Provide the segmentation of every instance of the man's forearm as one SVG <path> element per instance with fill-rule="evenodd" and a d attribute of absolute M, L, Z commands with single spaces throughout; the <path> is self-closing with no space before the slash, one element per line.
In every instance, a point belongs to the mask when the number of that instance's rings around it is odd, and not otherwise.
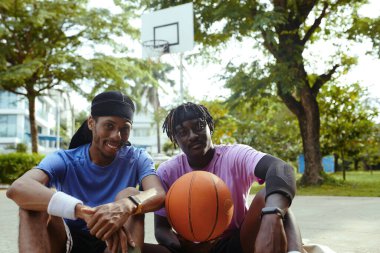
<path fill-rule="evenodd" d="M 268 196 L 267 197 L 265 201 L 265 206 L 268 207 L 276 207 L 280 208 L 286 212 L 287 211 L 290 204 L 290 202 L 288 198 L 281 194 L 277 193 L 274 193 Z"/>
<path fill-rule="evenodd" d="M 286 215 L 285 214 L 284 227 L 288 244 L 288 251 L 296 251 L 303 252 L 302 241 L 301 233 L 298 226 L 296 225 L 295 218 L 291 210 L 289 209 Z"/>
<path fill-rule="evenodd" d="M 133 195 L 141 202 L 142 208 L 142 212 L 144 213 L 153 211 L 157 210 L 163 206 L 165 199 L 165 193 L 162 189 L 161 191 L 154 188 L 152 188 L 145 191 L 142 191 L 136 195 Z"/>

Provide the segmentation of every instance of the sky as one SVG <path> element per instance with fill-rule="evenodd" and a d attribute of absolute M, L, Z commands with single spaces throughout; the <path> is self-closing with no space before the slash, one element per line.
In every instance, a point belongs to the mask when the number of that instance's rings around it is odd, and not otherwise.
<path fill-rule="evenodd" d="M 218 74 L 223 73 L 225 64 L 230 60 L 237 61 L 241 59 L 247 58 L 246 47 L 239 44 L 231 43 L 228 48 L 221 53 L 222 64 L 214 64 L 210 63 L 206 64 L 199 63 L 191 64 L 184 62 L 185 70 L 183 76 L 183 84 L 189 95 L 199 100 L 206 99 L 213 99 L 221 97 L 226 97 L 230 94 L 229 90 L 225 89 L 222 82 L 218 80 Z M 369 55 L 365 55 L 365 50 L 370 50 L 370 46 L 364 44 L 352 49 L 354 53 L 361 56 L 358 59 L 358 64 L 352 68 L 348 75 L 341 79 L 344 82 L 352 83 L 357 82 L 368 88 L 371 98 L 376 99 L 380 102 L 380 85 L 378 79 L 378 73 L 380 69 L 380 59 L 374 57 Z M 175 69 L 170 76 L 176 83 L 173 88 L 176 93 L 173 93 L 171 88 L 167 94 L 161 93 L 161 102 L 163 106 L 169 106 L 174 103 L 178 102 L 180 87 L 179 54 L 168 54 L 161 57 L 161 61 L 172 65 Z M 378 17 L 380 12 L 380 1 L 376 0 L 371 0 L 369 5 L 362 9 L 363 14 L 370 17 Z M 94 6 L 113 9 L 110 5 L 111 1 L 91 0 L 91 5 Z M 134 54 L 137 58 L 141 56 L 141 44 L 135 41 L 134 46 Z M 198 48 L 195 46 L 194 50 L 183 53 L 185 57 L 195 52 Z M 136 27 L 141 26 L 141 21 L 136 21 Z"/>

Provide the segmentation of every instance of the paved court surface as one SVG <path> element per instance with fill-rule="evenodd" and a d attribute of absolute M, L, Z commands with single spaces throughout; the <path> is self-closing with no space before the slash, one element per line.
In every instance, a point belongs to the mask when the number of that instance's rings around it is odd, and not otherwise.
<path fill-rule="evenodd" d="M 337 253 L 380 253 L 380 198 L 346 197 L 315 197 L 297 196 L 293 202 L 292 209 L 296 216 L 304 241 L 311 243 L 326 245 Z M 0 190 L 0 252 L 13 253 L 17 253 L 17 241 L 18 225 L 17 206 L 10 200 L 6 198 L 4 190 Z M 146 217 L 146 242 L 155 243 L 153 232 L 153 217 L 149 213 Z"/>

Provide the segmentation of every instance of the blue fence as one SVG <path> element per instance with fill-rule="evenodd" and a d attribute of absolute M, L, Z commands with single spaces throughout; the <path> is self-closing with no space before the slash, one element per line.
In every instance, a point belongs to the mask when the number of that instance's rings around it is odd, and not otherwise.
<path fill-rule="evenodd" d="M 326 156 L 322 158 L 322 164 L 324 171 L 328 173 L 332 173 L 335 171 L 334 168 L 334 156 L 330 155 L 331 156 Z M 298 156 L 298 172 L 302 174 L 303 173 L 304 173 L 305 168 L 305 164 L 304 155 L 302 154 Z"/>

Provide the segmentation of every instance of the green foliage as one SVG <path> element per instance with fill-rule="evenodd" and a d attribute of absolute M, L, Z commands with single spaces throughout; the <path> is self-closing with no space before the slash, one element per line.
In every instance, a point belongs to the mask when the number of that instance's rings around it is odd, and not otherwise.
<path fill-rule="evenodd" d="M 44 156 L 36 154 L 18 153 L 12 153 L 8 154 L 0 154 L 0 183 L 5 184 L 9 184 L 19 177 L 27 171 L 35 166 L 41 161 Z"/>
<path fill-rule="evenodd" d="M 45 95 L 49 89 L 68 87 L 89 98 L 100 91 L 114 89 L 124 91 L 145 83 L 157 83 L 148 70 L 144 65 L 144 61 L 130 58 L 126 54 L 131 50 L 125 45 L 125 40 L 130 40 L 137 37 L 139 31 L 132 27 L 129 21 L 134 18 L 136 9 L 132 4 L 119 1 L 114 1 L 119 12 L 113 13 L 106 9 L 96 8 L 89 9 L 87 0 L 50 1 L 46 0 L 39 1 L 28 0 L 3 0 L 0 9 L 0 88 L 25 96 L 31 106 L 30 111 L 30 121 L 32 140 L 32 151 L 37 153 L 37 131 L 34 112 L 35 101 L 36 97 Z M 91 86 L 89 95 L 82 89 L 84 81 Z M 103 53 L 108 51 L 113 53 Z"/>
<path fill-rule="evenodd" d="M 368 91 L 356 84 L 343 86 L 329 85 L 324 87 L 320 96 L 319 101 L 321 113 L 321 145 L 323 154 L 334 154 L 342 160 L 347 160 L 352 162 L 356 160 L 360 160 L 367 164 L 376 164 L 376 161 L 369 161 L 369 157 L 378 159 L 380 155 L 379 151 L 380 143 L 378 128 L 374 122 L 379 113 L 375 106 L 368 101 Z"/>
<path fill-rule="evenodd" d="M 27 145 L 24 143 L 18 143 L 16 146 L 16 152 L 21 153 L 26 153 L 27 151 Z"/>
<path fill-rule="evenodd" d="M 366 39 L 366 38 L 370 38 L 373 44 L 375 49 L 378 49 L 371 52 L 369 53 L 372 53 L 377 52 L 377 56 L 380 57 L 380 18 L 378 17 L 374 19 L 373 19 L 366 17 L 362 17 L 358 15 L 354 17 L 354 24 L 348 31 L 348 33 L 351 39 L 354 39 L 360 42 Z"/>
<path fill-rule="evenodd" d="M 273 96 L 259 100 L 256 104 L 243 103 L 240 101 L 234 109 L 229 108 L 226 103 L 218 100 L 212 101 L 205 101 L 199 102 L 208 108 L 215 121 L 215 130 L 213 134 L 213 143 L 218 144 L 225 143 L 240 143 L 249 145 L 258 150 L 274 155 L 290 162 L 295 161 L 297 156 L 302 152 L 298 127 L 296 119 L 282 103 Z"/>
<path fill-rule="evenodd" d="M 317 196 L 336 196 L 369 197 L 380 197 L 380 171 L 375 171 L 371 172 L 367 171 L 352 171 L 348 172 L 345 181 L 342 180 L 342 174 L 341 172 L 330 174 L 329 173 L 323 185 L 303 187 L 305 186 L 298 186 L 296 195 Z M 266 185 L 254 185 L 251 190 L 251 193 L 254 194 Z M 301 178 L 301 174 L 297 174 L 297 178 Z"/>
<path fill-rule="evenodd" d="M 236 143 L 236 139 L 233 137 L 234 133 L 238 130 L 237 125 L 237 121 L 234 117 L 230 115 L 228 108 L 227 109 L 226 104 L 216 100 L 217 101 L 205 101 L 199 102 L 207 107 L 214 120 L 215 128 L 212 137 L 213 143 L 218 144 L 227 144 Z"/>
<path fill-rule="evenodd" d="M 357 172 L 347 172 L 345 181 L 342 180 L 342 172 L 335 173 L 330 175 L 330 179 L 323 185 L 319 187 L 299 187 L 297 191 L 299 195 L 313 195 L 346 196 L 378 197 L 380 197 L 380 172 L 378 171 L 371 172 L 365 171 L 359 171 Z"/>
<path fill-rule="evenodd" d="M 275 96 L 260 99 L 255 105 L 247 104 L 241 105 L 233 111 L 234 117 L 238 119 L 238 130 L 233 135 L 239 143 L 244 143 L 253 147 L 258 150 L 268 153 L 290 162 L 295 161 L 297 156 L 302 152 L 302 148 L 298 126 L 296 118 L 292 114 Z"/>
<path fill-rule="evenodd" d="M 224 47 L 226 42 L 234 40 L 240 41 L 244 39 L 247 50 L 251 50 L 249 46 L 262 51 L 268 58 L 252 59 L 237 66 L 229 64 L 224 78 L 227 87 L 231 89 L 233 95 L 228 99 L 233 108 L 248 111 L 243 104 L 256 105 L 261 98 L 266 99 L 268 94 L 277 94 L 280 99 L 297 118 L 306 159 L 305 182 L 309 184 L 319 183 L 322 169 L 321 165 L 320 140 L 320 117 L 317 97 L 322 87 L 339 75 L 345 74 L 356 61 L 355 56 L 346 48 L 356 41 L 351 40 L 357 36 L 366 36 L 371 38 L 374 42 L 378 41 L 378 19 L 363 20 L 359 23 L 358 10 L 367 0 L 319 1 L 300 0 L 296 1 L 240 1 L 234 0 L 217 2 L 213 1 L 194 0 L 195 24 L 195 40 L 205 46 L 216 47 Z M 150 9 L 160 9 L 188 2 L 188 0 L 177 0 L 173 1 L 161 0 L 149 1 L 145 0 L 140 2 L 143 7 Z M 330 55 L 322 58 L 319 53 L 321 49 L 312 46 L 319 42 L 323 42 L 331 46 Z M 287 125 L 277 130 L 287 129 Z M 246 125 L 248 130 L 252 122 Z M 245 136 L 256 136 L 251 133 Z M 238 119 L 245 119 L 241 115 Z"/>
<path fill-rule="evenodd" d="M 174 154 L 178 149 L 175 148 L 173 143 L 169 140 L 163 144 L 163 151 L 167 156 L 171 156 L 174 155 Z"/>

